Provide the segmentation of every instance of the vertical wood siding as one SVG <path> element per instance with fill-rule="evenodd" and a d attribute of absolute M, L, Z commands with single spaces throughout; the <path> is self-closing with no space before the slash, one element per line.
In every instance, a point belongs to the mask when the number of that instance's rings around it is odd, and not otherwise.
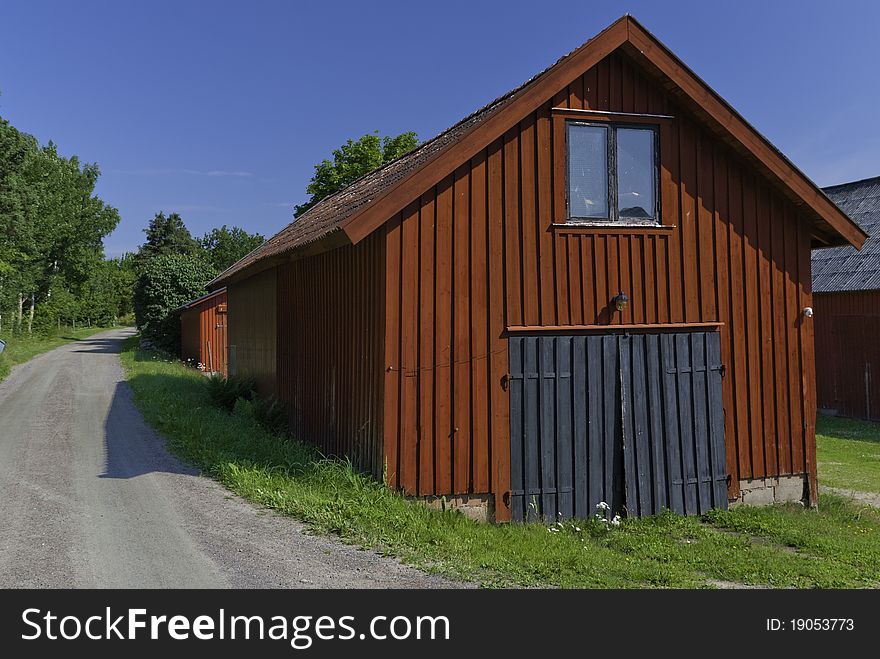
<path fill-rule="evenodd" d="M 723 392 L 730 494 L 737 494 L 738 480 L 779 474 L 815 472 L 813 399 L 812 326 L 800 313 L 811 301 L 808 234 L 796 208 L 638 69 L 623 53 L 613 53 L 409 206 L 382 229 L 388 242 L 385 400 L 385 449 L 391 483 L 413 494 L 504 492 L 510 490 L 508 396 L 503 384 L 507 361 L 507 327 L 519 327 L 720 322 L 724 374 Z M 563 123 L 555 119 L 552 107 L 673 115 L 673 120 L 660 122 L 662 229 L 553 228 L 565 220 Z M 609 301 L 621 289 L 632 299 L 624 313 L 614 313 Z"/>
<path fill-rule="evenodd" d="M 814 297 L 814 315 L 817 379 L 817 405 L 821 409 L 844 416 L 875 420 L 880 420 L 880 310 L 880 291 L 852 291 L 854 292 L 817 293 Z"/>
<path fill-rule="evenodd" d="M 235 347 L 235 375 L 254 378 L 262 395 L 275 394 L 276 377 L 276 269 L 270 269 L 242 281 L 228 285 L 227 290 L 229 312 L 228 323 L 228 344 Z"/>
<path fill-rule="evenodd" d="M 181 358 L 185 361 L 191 361 L 193 365 L 200 364 L 205 371 L 226 374 L 227 346 L 227 295 L 225 291 L 207 298 L 181 313 Z"/>
<path fill-rule="evenodd" d="M 348 455 L 358 468 L 381 479 L 384 465 L 382 450 L 382 393 L 384 337 L 384 317 L 381 312 L 384 295 L 384 240 L 375 234 L 353 247 L 346 247 L 306 259 L 295 261 L 277 268 L 278 339 L 278 376 L 277 395 L 287 408 L 291 430 L 296 438 L 317 445 L 325 455 Z M 414 331 L 409 341 L 418 340 Z M 418 401 L 410 400 L 406 405 L 415 405 Z"/>

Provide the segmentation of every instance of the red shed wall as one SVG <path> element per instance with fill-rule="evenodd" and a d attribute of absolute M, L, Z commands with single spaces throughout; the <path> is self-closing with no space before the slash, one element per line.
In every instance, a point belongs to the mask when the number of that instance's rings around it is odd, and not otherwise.
<path fill-rule="evenodd" d="M 181 358 L 195 365 L 201 365 L 202 370 L 226 374 L 227 346 L 227 296 L 225 291 L 221 291 L 195 304 L 181 313 Z"/>
<path fill-rule="evenodd" d="M 802 322 L 801 309 L 811 305 L 810 238 L 796 208 L 641 72 L 627 56 L 617 51 L 544 103 L 542 107 L 412 203 L 384 227 L 387 243 L 385 377 L 385 453 L 390 483 L 414 494 L 495 493 L 497 497 L 509 489 L 509 401 L 501 381 L 508 368 L 508 331 L 560 331 L 612 324 L 634 324 L 650 332 L 681 324 L 720 323 L 725 375 L 723 384 L 730 494 L 738 493 L 738 480 L 785 474 L 815 473 L 813 335 L 810 321 Z M 660 126 L 662 228 L 609 228 L 552 227 L 565 221 L 563 125 L 553 107 L 673 115 Z M 606 304 L 621 289 L 633 300 L 624 314 L 608 314 Z"/>
<path fill-rule="evenodd" d="M 374 234 L 357 244 L 277 267 L 278 338 L 277 394 L 288 410 L 291 430 L 300 440 L 316 444 L 325 454 L 348 455 L 357 467 L 381 479 L 384 466 L 382 450 L 382 397 L 384 316 L 382 312 L 384 292 L 384 242 L 382 234 Z"/>
<path fill-rule="evenodd" d="M 844 416 L 875 420 L 880 420 L 880 291 L 853 291 L 855 292 L 819 293 L 814 295 L 814 311 L 817 375 L 817 404 L 820 409 Z"/>

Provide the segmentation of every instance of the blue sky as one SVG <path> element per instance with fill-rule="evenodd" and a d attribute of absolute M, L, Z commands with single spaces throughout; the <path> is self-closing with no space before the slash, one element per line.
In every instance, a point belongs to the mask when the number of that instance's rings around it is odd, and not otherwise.
<path fill-rule="evenodd" d="M 0 115 L 44 142 L 53 139 L 64 152 L 101 165 L 98 194 L 121 211 L 122 224 L 105 242 L 109 256 L 137 248 L 148 220 L 159 210 L 180 212 L 195 235 L 225 223 L 270 235 L 291 221 L 293 203 L 301 202 L 314 165 L 345 140 L 375 130 L 390 134 L 414 129 L 422 139 L 433 136 L 473 110 L 532 76 L 627 12 L 633 14 L 821 186 L 880 175 L 880 77 L 875 44 L 880 2 L 658 2 L 577 1 L 566 3 L 458 1 L 428 2 L 190 2 L 4 1 L 0 11 Z"/>

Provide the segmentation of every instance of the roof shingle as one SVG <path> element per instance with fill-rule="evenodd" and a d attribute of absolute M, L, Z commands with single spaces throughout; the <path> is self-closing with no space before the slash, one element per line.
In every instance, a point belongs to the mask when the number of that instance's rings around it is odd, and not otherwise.
<path fill-rule="evenodd" d="M 852 246 L 817 249 L 812 252 L 812 276 L 814 292 L 825 292 L 871 290 L 880 290 L 880 194 L 880 176 L 830 187 L 822 189 L 829 198 L 870 236 L 859 252 Z"/>

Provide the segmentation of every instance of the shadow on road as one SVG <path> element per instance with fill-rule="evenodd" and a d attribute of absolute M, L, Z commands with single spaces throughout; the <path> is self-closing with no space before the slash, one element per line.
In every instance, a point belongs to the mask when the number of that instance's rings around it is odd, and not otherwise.
<path fill-rule="evenodd" d="M 77 348 L 71 351 L 78 353 L 90 353 L 117 354 L 122 351 L 123 343 L 124 339 L 116 338 L 102 338 L 98 339 L 83 339 L 76 342 Z"/>
<path fill-rule="evenodd" d="M 105 469 L 99 478 L 128 479 L 149 473 L 160 472 L 197 475 L 200 471 L 183 465 L 167 453 L 162 440 L 147 425 L 136 408 L 131 390 L 126 381 L 117 384 L 105 425 Z"/>

